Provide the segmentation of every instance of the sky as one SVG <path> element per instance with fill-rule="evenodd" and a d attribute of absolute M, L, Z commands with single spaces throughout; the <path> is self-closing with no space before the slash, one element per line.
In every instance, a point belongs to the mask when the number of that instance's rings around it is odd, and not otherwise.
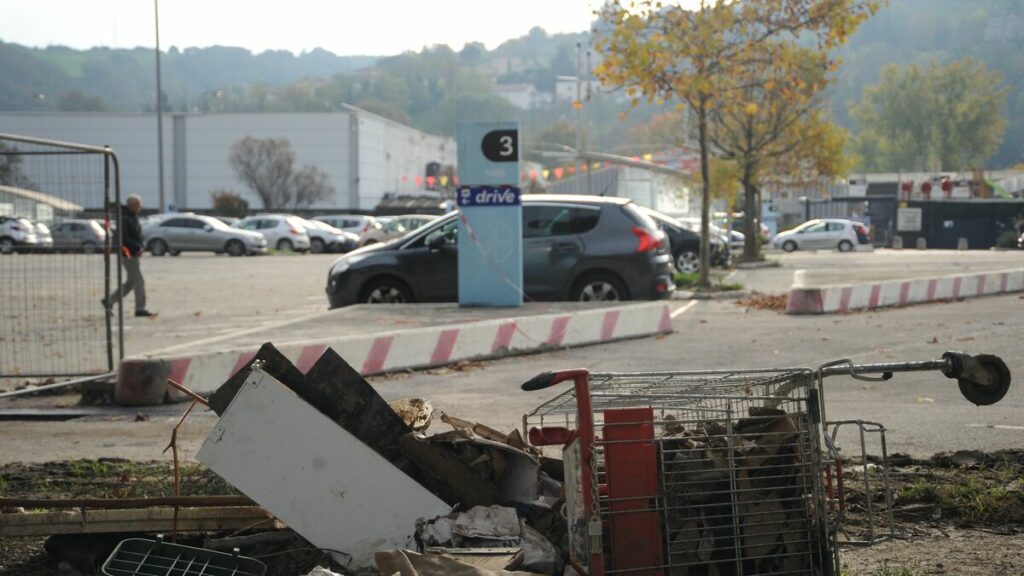
<path fill-rule="evenodd" d="M 391 55 L 444 43 L 457 50 L 467 42 L 480 41 L 491 50 L 504 41 L 525 34 L 536 25 L 551 33 L 589 30 L 593 11 L 603 3 L 599 0 L 352 0 L 291 0 L 273 2 L 256 0 L 163 0 L 159 5 L 161 48 L 207 47 L 215 45 L 245 47 L 255 52 L 283 49 L 298 53 L 320 47 L 340 55 Z M 4 5 L 0 13 L 0 41 L 38 47 L 61 45 L 79 49 L 101 46 L 120 48 L 151 47 L 155 44 L 154 4 L 153 0 L 0 0 Z"/>

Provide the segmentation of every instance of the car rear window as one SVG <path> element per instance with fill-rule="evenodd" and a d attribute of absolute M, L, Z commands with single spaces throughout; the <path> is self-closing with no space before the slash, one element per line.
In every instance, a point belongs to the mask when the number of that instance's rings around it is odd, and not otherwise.
<path fill-rule="evenodd" d="M 644 211 L 639 208 L 635 203 L 629 203 L 622 206 L 623 212 L 627 214 L 634 223 L 650 230 L 658 230 L 659 228 L 653 218 Z"/>
<path fill-rule="evenodd" d="M 592 207 L 577 207 L 562 205 L 536 205 L 523 207 L 523 234 L 525 238 L 545 237 L 585 233 L 593 229 L 597 224 L 600 218 L 600 208 Z"/>

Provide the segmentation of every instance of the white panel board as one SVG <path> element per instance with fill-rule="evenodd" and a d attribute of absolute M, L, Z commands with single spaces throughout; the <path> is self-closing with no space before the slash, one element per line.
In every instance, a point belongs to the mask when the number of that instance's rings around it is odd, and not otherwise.
<path fill-rule="evenodd" d="M 373 553 L 379 550 L 411 547 L 417 519 L 436 517 L 450 512 L 450 507 L 272 377 L 259 370 L 254 370 L 203 444 L 197 458 L 316 546 L 351 556 L 350 567 L 373 565 Z M 349 559 L 336 553 L 336 560 L 343 563 Z"/>

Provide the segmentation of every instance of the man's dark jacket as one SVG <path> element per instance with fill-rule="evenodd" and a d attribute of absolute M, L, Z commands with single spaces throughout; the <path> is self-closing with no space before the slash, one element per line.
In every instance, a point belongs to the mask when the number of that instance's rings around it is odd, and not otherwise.
<path fill-rule="evenodd" d="M 132 256 L 137 256 L 143 251 L 143 242 L 141 225 L 137 216 L 130 211 L 127 207 L 121 206 L 121 238 L 123 246 L 127 248 Z"/>

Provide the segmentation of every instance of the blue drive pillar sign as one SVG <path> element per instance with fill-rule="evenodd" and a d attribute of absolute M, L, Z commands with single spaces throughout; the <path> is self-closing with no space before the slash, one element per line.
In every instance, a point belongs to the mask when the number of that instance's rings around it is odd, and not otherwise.
<path fill-rule="evenodd" d="M 457 192 L 457 203 L 461 213 L 458 234 L 458 281 L 459 305 L 467 306 L 517 307 L 523 304 L 522 211 L 521 205 L 518 122 L 498 123 L 468 123 L 458 125 L 458 166 L 460 186 Z"/>

